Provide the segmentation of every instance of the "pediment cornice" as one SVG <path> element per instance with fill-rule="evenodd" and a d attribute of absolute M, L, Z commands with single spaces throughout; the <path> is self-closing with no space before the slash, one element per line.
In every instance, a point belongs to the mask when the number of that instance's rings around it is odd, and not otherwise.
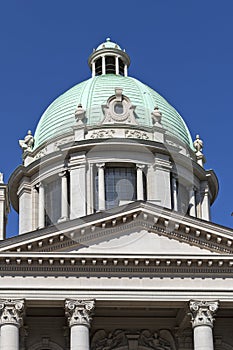
<path fill-rule="evenodd" d="M 157 206 L 149 203 L 139 202 L 129 203 L 129 205 L 117 208 L 117 212 L 108 211 L 90 215 L 84 218 L 69 221 L 52 226 L 46 229 L 36 231 L 24 234 L 1 242 L 0 247 L 0 252 L 62 252 L 88 245 L 95 244 L 101 239 L 108 239 L 122 235 L 132 228 L 139 229 L 144 229 L 155 234 L 163 236 L 220 254 L 233 254 L 233 231 L 218 225 L 187 216 L 182 216 L 175 212 Z"/>

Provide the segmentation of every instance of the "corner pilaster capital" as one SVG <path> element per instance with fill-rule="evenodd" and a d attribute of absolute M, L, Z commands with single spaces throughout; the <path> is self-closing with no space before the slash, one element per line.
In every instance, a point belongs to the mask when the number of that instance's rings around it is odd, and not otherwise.
<path fill-rule="evenodd" d="M 136 168 L 140 170 L 142 170 L 147 166 L 144 164 L 136 163 Z"/>
<path fill-rule="evenodd" d="M 191 319 L 192 327 L 194 328 L 198 326 L 208 326 L 213 327 L 214 317 L 213 317 L 218 308 L 220 302 L 216 301 L 205 301 L 191 300 L 189 304 Z"/>
<path fill-rule="evenodd" d="M 16 327 L 21 327 L 23 324 L 24 301 L 24 300 L 21 299 L 19 300 L 3 299 L 1 300 L 0 301 L 0 326 L 7 324 L 12 324 L 18 326 Z"/>
<path fill-rule="evenodd" d="M 100 168 L 104 168 L 105 167 L 105 163 L 104 162 L 102 163 L 96 163 L 96 167 L 99 169 Z"/>
<path fill-rule="evenodd" d="M 84 325 L 88 327 L 90 327 L 90 325 L 95 305 L 95 301 L 93 299 L 91 300 L 77 300 L 69 299 L 65 301 L 65 310 L 68 321 L 68 323 L 70 327 L 74 325 Z"/>
<path fill-rule="evenodd" d="M 65 177 L 67 176 L 67 169 L 64 169 L 60 171 L 58 175 L 60 176 L 58 177 L 62 177 L 60 178 Z"/>

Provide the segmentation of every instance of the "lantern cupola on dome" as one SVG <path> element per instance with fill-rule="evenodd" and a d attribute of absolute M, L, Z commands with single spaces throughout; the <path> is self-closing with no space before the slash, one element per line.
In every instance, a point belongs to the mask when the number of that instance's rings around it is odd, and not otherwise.
<path fill-rule="evenodd" d="M 107 38 L 105 42 L 101 44 L 95 49 L 93 51 L 88 60 L 88 63 L 92 71 L 92 77 L 100 75 L 111 74 L 126 76 L 128 75 L 128 68 L 130 63 L 130 59 L 125 50 L 122 50 L 120 46 L 116 43 L 112 42 L 110 38 Z"/>

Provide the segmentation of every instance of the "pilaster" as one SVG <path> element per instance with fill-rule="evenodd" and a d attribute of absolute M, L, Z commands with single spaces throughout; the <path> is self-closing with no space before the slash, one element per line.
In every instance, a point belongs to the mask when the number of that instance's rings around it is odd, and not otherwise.
<path fill-rule="evenodd" d="M 79 153 L 71 154 L 69 163 L 70 181 L 70 219 L 80 218 L 86 215 L 86 161 L 86 157 L 84 151 Z"/>
<path fill-rule="evenodd" d="M 32 190 L 30 182 L 30 180 L 28 177 L 24 177 L 20 185 L 17 193 L 19 200 L 19 234 L 22 234 L 30 231 L 33 229 L 32 224 Z"/>

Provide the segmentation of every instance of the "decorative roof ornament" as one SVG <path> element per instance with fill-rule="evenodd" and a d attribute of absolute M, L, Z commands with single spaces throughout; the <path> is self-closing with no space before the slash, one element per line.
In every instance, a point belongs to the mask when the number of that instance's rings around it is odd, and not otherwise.
<path fill-rule="evenodd" d="M 206 161 L 203 153 L 202 154 L 203 146 L 203 141 L 201 140 L 199 135 L 197 133 L 195 141 L 193 143 L 193 147 L 194 145 L 196 155 L 197 163 L 201 166 L 203 167 L 205 162 Z"/>
<path fill-rule="evenodd" d="M 158 126 L 161 127 L 161 123 L 162 115 L 161 111 L 160 111 L 158 106 L 155 106 L 154 110 L 151 114 L 152 120 L 154 126 Z"/>
<path fill-rule="evenodd" d="M 79 124 L 80 126 L 84 125 L 85 114 L 85 110 L 83 108 L 81 103 L 80 103 L 77 108 L 75 112 L 75 118 L 78 126 Z"/>
<path fill-rule="evenodd" d="M 29 129 L 27 134 L 24 138 L 24 140 L 19 140 L 19 144 L 23 152 L 23 153 L 28 152 L 32 152 L 34 144 L 34 138 L 32 134 L 31 129 L 30 131 Z"/>
<path fill-rule="evenodd" d="M 4 182 L 4 175 L 1 171 L 0 173 L 0 184 L 3 184 Z"/>
<path fill-rule="evenodd" d="M 106 105 L 102 105 L 103 111 L 105 116 L 104 119 L 101 124 L 123 124 L 138 125 L 134 115 L 135 106 L 133 106 L 129 98 L 126 96 L 122 94 L 123 90 L 122 88 L 115 88 L 115 95 L 110 96 L 108 100 Z"/>

